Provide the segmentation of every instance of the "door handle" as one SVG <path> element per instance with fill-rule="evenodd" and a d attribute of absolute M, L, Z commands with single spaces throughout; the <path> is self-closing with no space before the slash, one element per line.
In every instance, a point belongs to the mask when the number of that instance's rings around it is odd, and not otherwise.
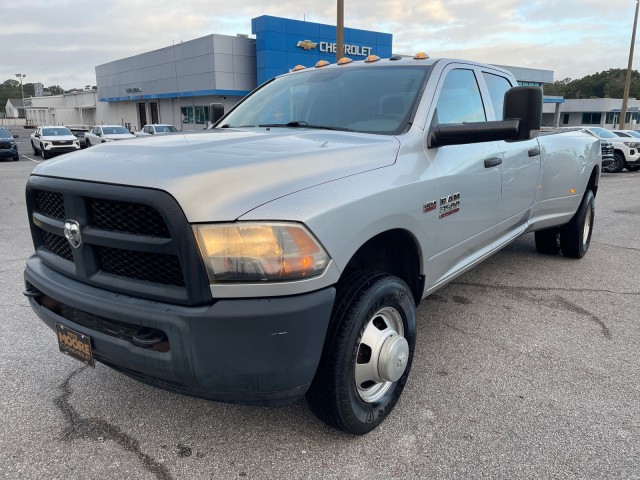
<path fill-rule="evenodd" d="M 539 147 L 535 147 L 528 150 L 528 156 L 531 157 L 537 156 L 540 155 L 540 149 Z"/>
<path fill-rule="evenodd" d="M 500 165 L 502 162 L 502 158 L 496 157 L 491 157 L 493 158 L 488 158 L 484 160 L 484 167 L 487 168 L 491 168 Z"/>

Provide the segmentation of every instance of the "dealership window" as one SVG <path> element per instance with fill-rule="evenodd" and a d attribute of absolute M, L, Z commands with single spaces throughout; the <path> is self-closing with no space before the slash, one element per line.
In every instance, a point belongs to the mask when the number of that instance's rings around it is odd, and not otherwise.
<path fill-rule="evenodd" d="M 601 122 L 601 113 L 590 112 L 586 112 L 582 114 L 582 124 L 585 125 L 599 125 Z"/>
<path fill-rule="evenodd" d="M 209 116 L 208 107 L 204 106 L 196 106 L 195 109 L 195 123 L 198 124 L 206 124 L 209 120 Z"/>
<path fill-rule="evenodd" d="M 189 106 L 187 107 L 181 107 L 181 111 L 182 123 L 193 123 L 194 121 L 194 114 L 193 107 Z"/>
<path fill-rule="evenodd" d="M 570 115 L 566 113 L 564 114 L 563 115 L 563 124 L 568 126 L 569 122 Z"/>

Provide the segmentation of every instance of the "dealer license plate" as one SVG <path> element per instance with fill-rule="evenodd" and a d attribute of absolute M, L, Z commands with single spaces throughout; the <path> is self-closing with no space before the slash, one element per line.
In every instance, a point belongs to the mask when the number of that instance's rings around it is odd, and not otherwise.
<path fill-rule="evenodd" d="M 56 329 L 59 348 L 61 352 L 78 360 L 90 366 L 95 367 L 94 359 L 91 344 L 91 338 L 88 336 L 73 330 L 59 323 L 56 323 Z"/>

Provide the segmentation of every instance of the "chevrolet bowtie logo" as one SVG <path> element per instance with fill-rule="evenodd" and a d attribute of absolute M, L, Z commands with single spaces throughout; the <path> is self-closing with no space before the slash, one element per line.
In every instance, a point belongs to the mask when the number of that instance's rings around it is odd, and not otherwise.
<path fill-rule="evenodd" d="M 299 41 L 296 46 L 300 48 L 302 48 L 306 50 L 311 50 L 315 48 L 318 44 L 309 40 L 302 40 L 304 41 Z"/>

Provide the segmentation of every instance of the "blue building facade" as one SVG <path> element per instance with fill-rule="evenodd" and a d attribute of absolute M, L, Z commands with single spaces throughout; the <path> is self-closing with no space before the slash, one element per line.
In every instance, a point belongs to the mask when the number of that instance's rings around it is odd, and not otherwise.
<path fill-rule="evenodd" d="M 259 85 L 276 76 L 288 72 L 299 64 L 309 68 L 322 59 L 335 64 L 336 56 L 336 26 L 269 16 L 265 15 L 252 19 L 252 31 L 256 39 L 256 56 L 257 84 Z M 362 60 L 371 54 L 384 58 L 392 57 L 392 34 L 348 28 L 344 28 L 345 56 L 358 60 Z"/>

